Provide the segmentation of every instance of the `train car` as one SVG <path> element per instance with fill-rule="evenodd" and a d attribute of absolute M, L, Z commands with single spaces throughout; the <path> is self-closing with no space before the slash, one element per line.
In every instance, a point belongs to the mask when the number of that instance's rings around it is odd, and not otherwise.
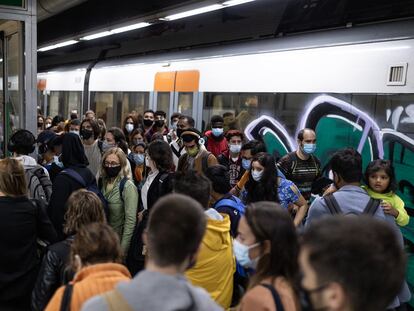
<path fill-rule="evenodd" d="M 91 109 L 110 126 L 119 126 L 126 115 L 131 112 L 142 114 L 145 109 L 164 110 L 169 115 L 176 111 L 195 117 L 197 128 L 206 129 L 211 116 L 216 114 L 225 115 L 225 128 L 237 128 L 245 130 L 247 137 L 264 139 L 270 150 L 277 158 L 296 148 L 296 132 L 305 126 L 316 129 L 318 137 L 318 147 L 317 154 L 325 166 L 332 152 L 341 147 L 353 146 L 361 152 L 365 164 L 376 158 L 390 158 L 397 169 L 397 177 L 401 176 L 401 193 L 409 207 L 414 208 L 414 171 L 414 66 L 414 21 L 403 21 L 362 26 L 349 29 L 331 30 L 215 47 L 118 60 L 108 60 L 99 63 L 89 72 L 86 65 L 75 69 L 43 73 L 39 73 L 38 78 L 42 86 L 39 96 L 42 107 L 47 115 L 63 114 L 67 118 L 71 110 L 85 111 Z"/>

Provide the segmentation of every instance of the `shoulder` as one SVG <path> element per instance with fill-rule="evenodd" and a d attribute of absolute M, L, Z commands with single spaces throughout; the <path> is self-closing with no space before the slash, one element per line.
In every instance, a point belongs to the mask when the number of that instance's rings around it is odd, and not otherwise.
<path fill-rule="evenodd" d="M 241 310 L 272 310 L 274 305 L 273 299 L 269 290 L 262 286 L 258 285 L 248 291 L 243 297 L 241 303 Z"/>
<path fill-rule="evenodd" d="M 99 296 L 95 296 L 88 300 L 84 303 L 82 308 L 81 311 L 96 311 L 94 310 L 104 311 L 109 310 L 107 304 L 105 300 L 102 296 L 98 295 Z"/>

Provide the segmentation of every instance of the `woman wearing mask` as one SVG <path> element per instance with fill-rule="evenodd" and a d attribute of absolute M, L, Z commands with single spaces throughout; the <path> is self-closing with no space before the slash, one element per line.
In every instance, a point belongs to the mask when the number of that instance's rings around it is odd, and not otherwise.
<path fill-rule="evenodd" d="M 109 225 L 113 228 L 120 238 L 122 248 L 126 254 L 130 245 L 131 238 L 135 227 L 138 202 L 138 195 L 137 190 L 133 182 L 129 177 L 128 162 L 124 152 L 119 148 L 110 148 L 103 156 L 100 176 L 99 187 L 108 203 L 109 211 Z"/>
<path fill-rule="evenodd" d="M 146 166 L 145 165 L 145 156 L 146 144 L 142 141 L 134 141 L 130 145 L 131 153 L 127 156 L 130 161 L 133 179 L 135 184 L 140 191 L 144 180 Z"/>
<path fill-rule="evenodd" d="M 69 281 L 73 276 L 73 271 L 68 267 L 70 247 L 77 232 L 85 225 L 96 222 L 101 223 L 106 223 L 103 207 L 101 200 L 92 192 L 82 189 L 80 189 L 71 194 L 68 200 L 68 209 L 65 215 L 65 221 L 64 232 L 69 236 L 65 240 L 49 246 L 47 251 L 43 259 L 34 290 L 32 294 L 32 311 L 43 310 L 56 290 L 61 286 Z"/>
<path fill-rule="evenodd" d="M 75 191 L 89 185 L 96 185 L 96 180 L 94 175 L 87 167 L 89 164 L 88 160 L 85 154 L 83 145 L 78 135 L 71 133 L 67 133 L 63 135 L 62 144 L 61 164 L 64 168 L 54 179 L 52 187 L 52 194 L 48 209 L 51 220 L 56 229 L 60 241 L 65 238 L 63 231 L 64 217 L 66 210 L 66 203 L 70 195 Z"/>
<path fill-rule="evenodd" d="M 144 132 L 145 131 L 141 128 L 138 128 L 134 129 L 130 136 L 130 146 L 135 145 L 136 145 L 141 142 L 147 143 L 146 142 Z"/>
<path fill-rule="evenodd" d="M 144 258 L 142 255 L 142 234 L 145 228 L 149 212 L 158 199 L 163 196 L 172 192 L 173 166 L 172 153 L 171 149 L 167 143 L 161 140 L 155 140 L 148 145 L 146 158 L 145 162 L 147 167 L 150 171 L 141 190 L 139 205 L 139 225 L 136 227 L 131 245 L 132 245 L 131 249 L 128 255 L 127 265 L 132 275 L 133 275 L 144 267 Z"/>
<path fill-rule="evenodd" d="M 243 311 L 271 311 L 293 311 L 300 310 L 298 295 L 295 291 L 298 271 L 297 259 L 299 248 L 295 228 L 289 214 L 279 204 L 270 202 L 258 202 L 249 205 L 239 223 L 238 230 L 238 236 L 234 243 L 234 253 L 237 261 L 244 267 L 254 269 L 255 273 L 250 280 L 247 292 L 242 299 L 238 310 Z"/>
<path fill-rule="evenodd" d="M 81 311 L 83 303 L 92 297 L 114 289 L 118 282 L 130 280 L 131 276 L 125 267 L 121 265 L 122 259 L 122 253 L 117 236 L 108 225 L 100 223 L 92 223 L 81 228 L 77 234 L 72 244 L 70 255 L 72 269 L 77 272 L 71 283 L 58 289 L 45 309 L 47 311 L 57 311 L 62 310 Z M 71 296 L 65 293 L 69 293 L 71 288 Z M 68 299 L 64 299 L 65 294 Z"/>
<path fill-rule="evenodd" d="M 120 148 L 127 156 L 129 152 L 128 147 L 124 133 L 120 129 L 116 127 L 112 127 L 107 131 L 105 135 L 105 139 L 102 144 L 102 151 L 105 152 L 111 148 L 116 147 Z"/>
<path fill-rule="evenodd" d="M 251 167 L 249 174 L 249 179 L 246 184 L 245 189 L 247 191 L 246 198 L 246 202 L 249 203 L 261 201 L 270 201 L 280 203 L 282 207 L 288 210 L 291 205 L 299 206 L 295 214 L 293 212 L 294 222 L 295 226 L 300 226 L 307 212 L 308 206 L 306 201 L 294 183 L 289 180 L 283 178 L 278 175 L 274 158 L 270 155 L 266 153 L 259 153 L 253 157 Z"/>
<path fill-rule="evenodd" d="M 10 158 L 0 159 L 0 247 L 1 251 L 0 260 L 0 310 L 7 310 L 20 311 L 30 310 L 30 296 L 37 276 L 39 260 L 36 244 L 37 238 L 50 242 L 56 242 L 56 233 L 45 211 L 40 205 L 30 201 L 27 196 L 27 187 L 24 169 L 22 164 L 18 160 Z"/>
<path fill-rule="evenodd" d="M 133 131 L 138 128 L 138 122 L 135 116 L 131 115 L 128 115 L 124 120 L 123 122 L 122 129 L 127 142 L 130 142 L 130 136 Z"/>
<path fill-rule="evenodd" d="M 45 118 L 44 121 L 44 129 L 51 129 L 52 123 L 52 118 L 49 116 Z"/>
<path fill-rule="evenodd" d="M 92 119 L 84 119 L 80 126 L 80 137 L 81 137 L 85 152 L 85 154 L 89 162 L 88 168 L 92 171 L 92 173 L 96 176 L 99 170 L 101 163 L 102 156 L 101 153 L 100 146 L 98 138 L 99 138 L 100 130 L 98 123 Z"/>

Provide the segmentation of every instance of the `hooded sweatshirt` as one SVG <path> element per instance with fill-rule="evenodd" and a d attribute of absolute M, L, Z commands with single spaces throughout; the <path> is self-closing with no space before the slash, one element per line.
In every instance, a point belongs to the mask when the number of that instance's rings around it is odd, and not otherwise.
<path fill-rule="evenodd" d="M 228 215 L 219 213 L 213 209 L 206 210 L 207 220 L 207 228 L 201 244 L 200 249 L 195 266 L 186 272 L 186 276 L 193 285 L 201 287 L 208 291 L 212 299 L 222 306 L 225 309 L 229 308 L 231 303 L 233 291 L 233 275 L 235 271 L 235 262 L 233 254 L 232 243 L 230 235 L 230 219 Z"/>
<path fill-rule="evenodd" d="M 129 306 L 129 310 L 162 311 L 195 310 L 200 311 L 217 311 L 222 310 L 219 306 L 215 304 L 204 290 L 193 286 L 181 275 L 169 275 L 147 270 L 144 270 L 137 274 L 131 282 L 122 282 L 116 287 L 116 291 L 121 295 L 125 303 Z M 101 296 L 97 296 L 87 301 L 83 306 L 82 311 L 110 311 L 106 299 Z"/>

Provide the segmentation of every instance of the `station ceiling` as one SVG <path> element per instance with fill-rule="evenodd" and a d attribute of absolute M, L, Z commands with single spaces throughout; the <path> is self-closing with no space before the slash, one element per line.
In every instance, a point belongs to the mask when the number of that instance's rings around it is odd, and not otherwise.
<path fill-rule="evenodd" d="M 251 40 L 292 35 L 296 33 L 334 28 L 356 27 L 361 24 L 390 20 L 414 17 L 414 0 L 257 0 L 248 3 L 173 21 L 157 21 L 148 27 L 79 43 L 69 46 L 38 53 L 38 72 L 44 71 L 59 67 L 90 63 L 98 59 L 109 59 L 158 53 Z M 38 22 L 38 47 L 80 37 L 86 33 L 103 31 L 115 25 L 135 20 L 153 19 L 165 12 L 196 5 L 203 1 L 175 0 L 120 0 L 116 1 L 88 0 L 57 14 L 53 15 Z"/>

